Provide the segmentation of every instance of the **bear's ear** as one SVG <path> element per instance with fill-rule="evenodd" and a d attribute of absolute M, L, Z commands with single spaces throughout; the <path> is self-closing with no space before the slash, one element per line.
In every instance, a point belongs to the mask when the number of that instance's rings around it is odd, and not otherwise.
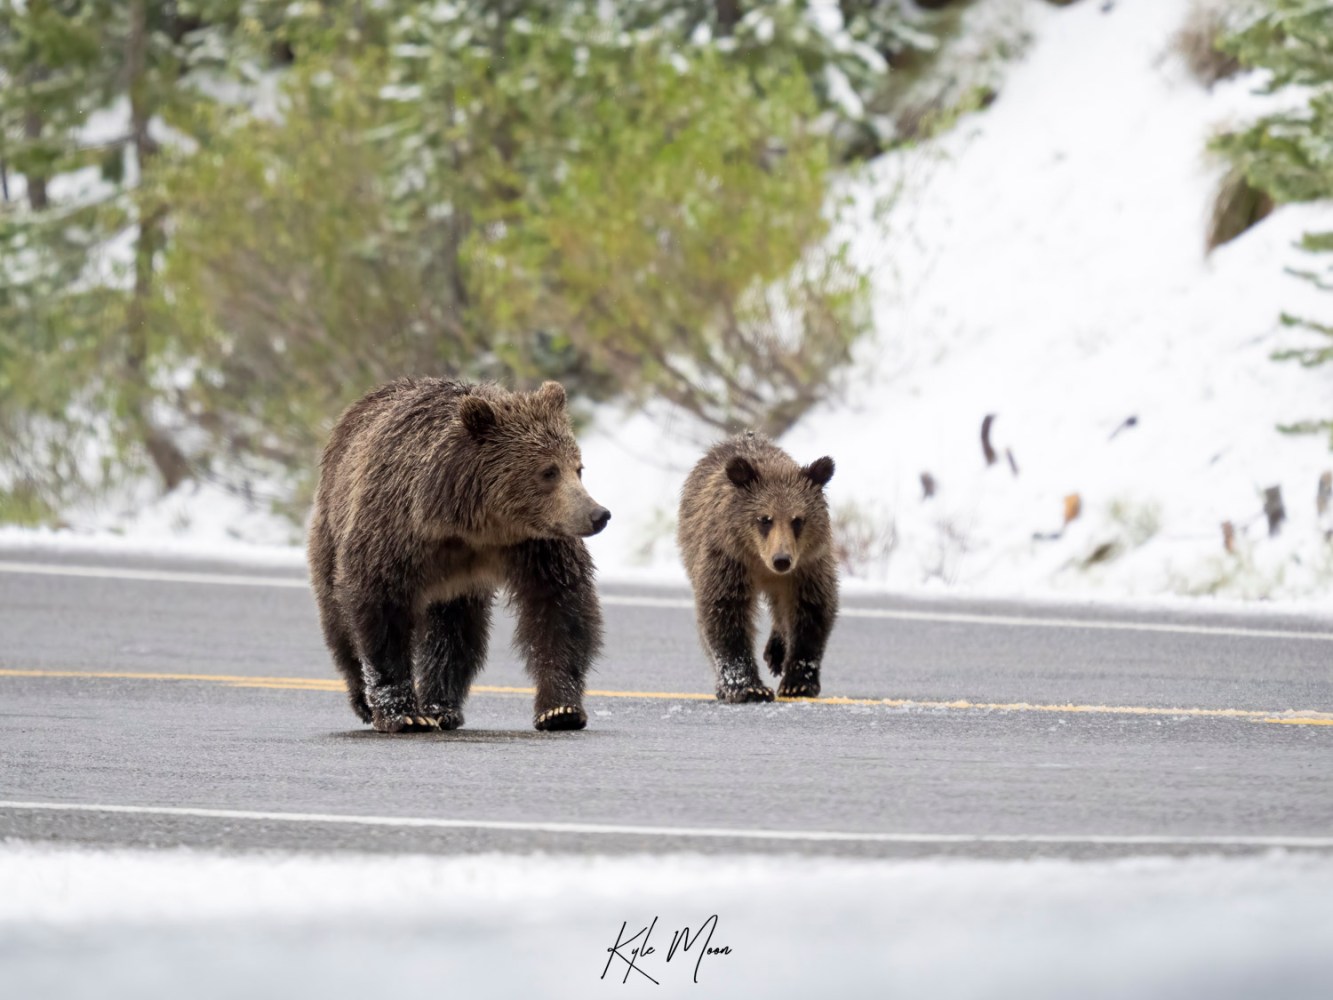
<path fill-rule="evenodd" d="M 747 489 L 757 482 L 760 474 L 749 460 L 741 456 L 735 456 L 728 461 L 725 470 L 730 481 L 738 488 Z"/>
<path fill-rule="evenodd" d="M 545 381 L 535 393 L 536 398 L 542 403 L 552 409 L 557 411 L 564 408 L 567 400 L 566 391 L 561 383 L 554 381 Z"/>
<path fill-rule="evenodd" d="M 460 400 L 458 416 L 464 427 L 475 440 L 483 440 L 493 431 L 497 423 L 497 415 L 488 401 L 475 395 L 467 395 Z"/>
<path fill-rule="evenodd" d="M 819 487 L 824 487 L 830 480 L 834 472 L 834 463 L 831 457 L 823 456 L 801 469 L 803 476 Z"/>

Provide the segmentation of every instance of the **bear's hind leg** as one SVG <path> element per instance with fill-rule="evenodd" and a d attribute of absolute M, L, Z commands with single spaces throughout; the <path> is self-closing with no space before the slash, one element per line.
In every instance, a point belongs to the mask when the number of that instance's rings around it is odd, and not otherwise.
<path fill-rule="evenodd" d="M 319 593 L 318 602 L 321 625 L 327 647 L 337 668 L 344 678 L 347 686 L 349 701 L 354 712 L 365 723 L 372 722 L 372 712 L 366 697 L 362 666 L 351 638 L 342 623 L 338 606 L 331 596 Z"/>
<path fill-rule="evenodd" d="M 373 718 L 372 711 L 367 699 L 361 662 L 357 656 L 350 638 L 343 632 L 332 633 L 326 628 L 326 641 L 337 667 L 346 680 L 349 701 L 354 712 L 364 723 L 371 723 Z"/>
<path fill-rule="evenodd" d="M 373 726 L 377 731 L 391 733 L 428 730 L 435 727 L 418 712 L 412 680 L 411 655 L 411 617 L 405 605 L 393 601 L 366 599 L 350 602 L 350 621 L 360 648 L 365 697 L 371 711 Z"/>
<path fill-rule="evenodd" d="M 323 519 L 317 512 L 312 527 L 310 541 L 310 560 L 311 580 L 324 639 L 336 667 L 345 679 L 350 703 L 355 714 L 366 724 L 372 721 L 371 709 L 366 700 L 361 663 L 344 621 L 342 608 L 336 596 L 335 576 L 335 548 Z"/>
<path fill-rule="evenodd" d="M 754 595 L 745 568 L 731 560 L 710 566 L 704 578 L 696 583 L 695 593 L 698 624 L 701 638 L 715 666 L 718 700 L 730 703 L 764 702 L 773 700 L 773 692 L 760 678 L 754 656 Z"/>
<path fill-rule="evenodd" d="M 462 706 L 474 679 L 484 664 L 488 642 L 493 596 L 490 592 L 469 595 L 430 605 L 424 616 L 423 638 L 418 651 L 417 676 L 417 699 L 421 714 L 441 729 L 455 729 L 463 724 Z"/>
<path fill-rule="evenodd" d="M 770 635 L 765 647 L 763 655 L 766 663 L 774 676 L 782 676 L 786 647 L 783 638 L 775 629 Z"/>
<path fill-rule="evenodd" d="M 507 571 L 509 592 L 518 612 L 514 642 L 536 684 L 533 725 L 540 731 L 583 729 L 588 721 L 582 704 L 586 674 L 602 643 L 602 617 L 595 587 L 593 562 L 585 544 L 579 539 L 541 539 L 523 543 L 510 549 Z"/>
<path fill-rule="evenodd" d="M 771 594 L 768 597 L 768 604 L 772 621 L 771 631 L 763 651 L 763 659 L 774 676 L 781 677 L 787 649 L 787 642 L 784 638 L 790 631 L 785 604 Z"/>

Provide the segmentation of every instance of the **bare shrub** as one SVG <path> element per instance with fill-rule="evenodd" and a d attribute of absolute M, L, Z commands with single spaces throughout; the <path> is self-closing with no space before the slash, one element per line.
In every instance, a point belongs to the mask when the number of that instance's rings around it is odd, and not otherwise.
<path fill-rule="evenodd" d="M 831 512 L 835 555 L 839 565 L 848 575 L 865 577 L 877 568 L 883 568 L 898 545 L 896 521 L 891 514 L 852 502 L 840 505 Z"/>
<path fill-rule="evenodd" d="M 1242 67 L 1237 57 L 1219 48 L 1219 42 L 1234 26 L 1235 18 L 1239 5 L 1228 0 L 1194 0 L 1184 23 L 1172 37 L 1171 46 L 1194 77 L 1208 88 L 1238 73 Z"/>

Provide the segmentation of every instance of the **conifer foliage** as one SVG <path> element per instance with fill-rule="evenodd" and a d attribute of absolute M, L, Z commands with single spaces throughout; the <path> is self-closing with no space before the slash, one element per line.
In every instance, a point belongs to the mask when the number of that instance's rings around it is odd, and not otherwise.
<path fill-rule="evenodd" d="M 1333 199 L 1333 2 L 1305 0 L 1261 0 L 1243 25 L 1222 44 L 1245 65 L 1266 71 L 1265 88 L 1291 96 L 1287 109 L 1263 117 L 1244 130 L 1221 136 L 1215 144 L 1243 173 L 1252 186 L 1280 202 L 1306 202 Z M 1312 346 L 1280 352 L 1276 357 L 1313 367 L 1333 360 L 1333 322 L 1319 318 L 1286 314 L 1282 322 L 1312 334 Z M 1304 235 L 1300 247 L 1310 254 L 1311 265 L 1298 273 L 1321 289 L 1333 292 L 1333 265 L 1327 255 L 1333 252 L 1333 232 L 1311 232 Z M 1333 430 L 1333 420 L 1314 420 L 1294 426 L 1290 430 Z"/>

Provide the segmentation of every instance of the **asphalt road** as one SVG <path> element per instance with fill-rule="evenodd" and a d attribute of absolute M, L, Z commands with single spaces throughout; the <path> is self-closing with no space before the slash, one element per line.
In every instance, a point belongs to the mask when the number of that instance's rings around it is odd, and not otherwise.
<path fill-rule="evenodd" d="M 826 660 L 822 701 L 726 707 L 708 699 L 711 683 L 685 592 L 644 587 L 605 587 L 608 645 L 590 685 L 588 731 L 542 735 L 531 730 L 531 696 L 504 690 L 528 683 L 508 646 L 509 622 L 498 621 L 489 663 L 457 732 L 387 737 L 371 733 L 348 710 L 320 641 L 312 599 L 299 576 L 289 571 L 8 550 L 0 553 L 0 835 L 72 843 L 456 852 L 498 850 L 799 852 L 886 856 L 1104 856 L 1131 853 L 1245 852 L 1280 847 L 1333 852 L 1333 618 L 848 596 Z"/>

